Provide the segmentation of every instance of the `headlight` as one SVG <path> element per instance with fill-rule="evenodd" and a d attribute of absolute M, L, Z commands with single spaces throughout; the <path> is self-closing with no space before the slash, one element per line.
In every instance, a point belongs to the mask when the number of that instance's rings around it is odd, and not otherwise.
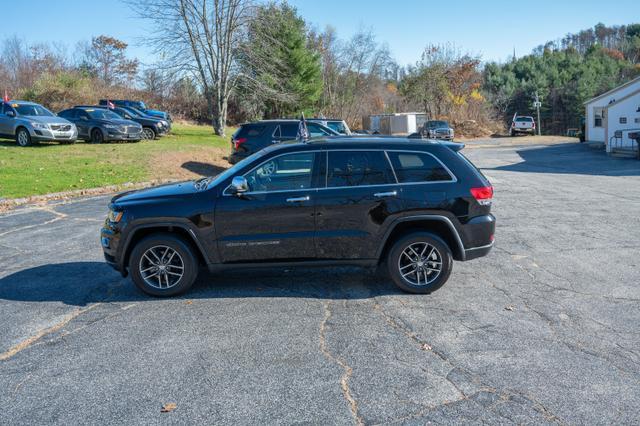
<path fill-rule="evenodd" d="M 50 128 L 48 124 L 44 123 L 37 122 L 33 122 L 31 123 L 34 128 L 39 129 L 49 130 Z"/>
<path fill-rule="evenodd" d="M 110 129 L 118 129 L 118 126 L 116 125 L 109 124 L 105 124 L 104 127 Z"/>
<path fill-rule="evenodd" d="M 110 222 L 117 223 L 121 220 L 124 212 L 122 211 L 118 211 L 110 210 L 108 215 L 108 219 Z"/>
<path fill-rule="evenodd" d="M 161 124 L 165 127 L 168 127 L 169 125 L 169 123 L 168 122 L 163 120 L 162 122 L 161 120 Z"/>

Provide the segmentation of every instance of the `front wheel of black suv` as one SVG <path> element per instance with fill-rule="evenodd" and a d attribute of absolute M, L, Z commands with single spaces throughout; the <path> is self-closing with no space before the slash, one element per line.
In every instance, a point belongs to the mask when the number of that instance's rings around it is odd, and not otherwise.
<path fill-rule="evenodd" d="M 452 268 L 453 260 L 451 251 L 447 244 L 440 238 L 433 234 L 425 232 L 415 232 L 404 237 L 395 242 L 388 254 L 387 263 L 389 275 L 397 286 L 403 290 L 412 293 L 428 294 L 442 287 L 449 278 Z"/>
<path fill-rule="evenodd" d="M 199 266 L 198 261 L 190 245 L 181 238 L 170 234 L 157 234 L 146 237 L 134 247 L 130 257 L 129 270 L 133 281 L 140 290 L 152 296 L 161 297 L 173 296 L 185 292 L 190 288 L 197 277 Z"/>

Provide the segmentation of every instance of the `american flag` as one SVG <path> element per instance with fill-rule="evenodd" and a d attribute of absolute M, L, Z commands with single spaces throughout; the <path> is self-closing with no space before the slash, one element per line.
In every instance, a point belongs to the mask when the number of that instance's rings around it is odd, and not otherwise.
<path fill-rule="evenodd" d="M 115 105 L 109 100 L 107 100 L 107 107 L 110 109 L 115 109 Z"/>
<path fill-rule="evenodd" d="M 4 90 L 4 94 L 3 101 L 5 102 L 9 102 L 9 97 L 6 89 Z"/>
<path fill-rule="evenodd" d="M 302 113 L 301 116 L 298 128 L 298 130 L 296 138 L 298 141 L 303 142 L 309 139 L 309 134 L 305 118 L 304 117 L 304 113 Z"/>

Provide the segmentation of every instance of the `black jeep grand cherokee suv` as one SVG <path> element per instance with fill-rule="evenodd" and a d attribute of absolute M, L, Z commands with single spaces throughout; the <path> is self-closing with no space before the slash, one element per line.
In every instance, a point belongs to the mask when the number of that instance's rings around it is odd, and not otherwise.
<path fill-rule="evenodd" d="M 273 145 L 241 161 L 218 176 L 124 193 L 112 198 L 109 215 L 101 232 L 101 240 L 106 260 L 124 275 L 131 273 L 134 282 L 142 291 L 155 296 L 169 296 L 183 292 L 193 284 L 201 265 L 212 271 L 233 268 L 350 264 L 370 266 L 386 261 L 390 276 L 399 287 L 409 292 L 428 293 L 441 287 L 449 278 L 453 260 L 469 260 L 488 254 L 494 242 L 495 218 L 490 213 L 493 190 L 486 178 L 458 152 L 464 145 L 393 138 L 365 138 L 331 137 L 306 143 L 286 143 Z"/>

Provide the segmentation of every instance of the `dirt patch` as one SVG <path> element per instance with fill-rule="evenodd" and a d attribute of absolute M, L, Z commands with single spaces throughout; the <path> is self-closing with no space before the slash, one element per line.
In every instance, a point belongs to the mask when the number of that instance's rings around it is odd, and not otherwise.
<path fill-rule="evenodd" d="M 220 148 L 208 148 L 210 149 L 196 150 L 185 152 L 164 152 L 157 154 L 152 158 L 151 163 L 153 168 L 152 177 L 157 179 L 168 178 L 174 180 L 186 180 L 215 175 L 230 167 L 230 163 L 227 160 L 228 150 Z"/>

